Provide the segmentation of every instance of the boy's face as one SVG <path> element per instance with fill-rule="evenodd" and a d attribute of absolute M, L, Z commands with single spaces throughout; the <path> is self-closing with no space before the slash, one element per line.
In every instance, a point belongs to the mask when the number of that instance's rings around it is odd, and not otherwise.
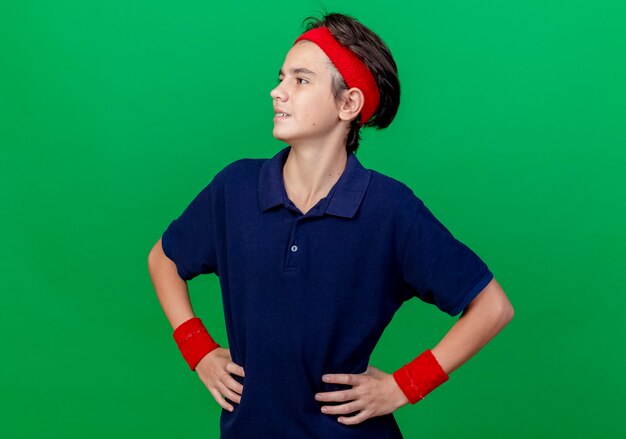
<path fill-rule="evenodd" d="M 331 61 L 315 43 L 305 40 L 299 42 L 290 49 L 279 74 L 279 85 L 270 92 L 275 110 L 273 136 L 289 144 L 304 140 L 306 141 L 317 140 L 323 142 L 331 132 L 345 129 L 345 123 L 338 117 L 340 105 L 335 101 L 332 91 L 332 74 L 328 67 L 325 63 Z M 290 116 L 278 116 L 276 112 L 281 110 Z M 293 71 L 293 69 L 306 69 L 303 71 Z"/>

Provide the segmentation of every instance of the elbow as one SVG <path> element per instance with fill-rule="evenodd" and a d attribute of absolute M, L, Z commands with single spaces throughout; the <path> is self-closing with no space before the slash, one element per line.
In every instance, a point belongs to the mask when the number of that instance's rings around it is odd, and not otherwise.
<path fill-rule="evenodd" d="M 484 297 L 480 299 L 481 306 L 485 313 L 490 319 L 496 327 L 502 329 L 511 321 L 514 315 L 514 309 L 506 294 L 497 281 L 494 280 L 485 288 Z M 483 295 L 482 292 L 479 297 Z"/>
<path fill-rule="evenodd" d="M 151 274 L 153 272 L 154 260 L 154 251 L 151 250 L 148 255 L 147 262 L 147 266 L 148 272 Z"/>
<path fill-rule="evenodd" d="M 513 319 L 514 315 L 514 309 L 512 305 L 506 296 L 507 295 L 503 295 L 503 300 L 501 301 L 499 313 L 499 319 L 501 323 L 501 327 L 505 326 Z"/>
<path fill-rule="evenodd" d="M 157 260 L 162 253 L 161 242 L 161 237 L 150 250 L 148 254 L 147 260 L 148 266 L 148 270 L 151 271 L 151 268 L 156 264 Z"/>
<path fill-rule="evenodd" d="M 499 321 L 501 327 L 506 326 L 512 319 L 514 315 L 514 309 L 507 295 L 498 282 L 494 278 L 488 286 L 490 293 L 490 301 L 494 310 L 494 313 Z"/>
<path fill-rule="evenodd" d="M 508 300 L 504 310 L 503 311 L 503 317 L 507 324 L 513 319 L 514 315 L 514 309 L 512 305 Z"/>

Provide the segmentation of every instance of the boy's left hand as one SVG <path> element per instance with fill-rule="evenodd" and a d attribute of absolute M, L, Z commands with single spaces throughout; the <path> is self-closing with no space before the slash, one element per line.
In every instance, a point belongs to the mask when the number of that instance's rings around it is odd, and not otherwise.
<path fill-rule="evenodd" d="M 407 398 L 397 384 L 392 374 L 388 374 L 368 364 L 367 370 L 361 374 L 324 374 L 330 378 L 323 382 L 352 385 L 352 389 L 330 392 L 317 393 L 315 397 L 317 401 L 351 401 L 337 406 L 328 405 L 322 406 L 322 413 L 329 414 L 348 414 L 353 412 L 360 411 L 357 415 L 349 417 L 339 417 L 337 421 L 348 425 L 357 424 L 369 418 L 388 414 L 409 403 Z"/>

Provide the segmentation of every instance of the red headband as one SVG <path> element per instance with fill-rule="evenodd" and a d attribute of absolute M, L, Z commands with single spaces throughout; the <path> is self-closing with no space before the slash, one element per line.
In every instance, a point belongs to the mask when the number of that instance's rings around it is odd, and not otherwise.
<path fill-rule="evenodd" d="M 373 115 L 378 107 L 380 98 L 378 88 L 375 80 L 372 74 L 365 64 L 360 60 L 356 54 L 346 47 L 341 45 L 334 37 L 328 28 L 322 26 L 310 30 L 304 33 L 294 41 L 294 45 L 301 40 L 306 40 L 311 41 L 318 45 L 325 53 L 335 66 L 349 88 L 355 87 L 360 89 L 364 95 L 364 103 L 361 112 L 361 125 L 367 122 Z"/>

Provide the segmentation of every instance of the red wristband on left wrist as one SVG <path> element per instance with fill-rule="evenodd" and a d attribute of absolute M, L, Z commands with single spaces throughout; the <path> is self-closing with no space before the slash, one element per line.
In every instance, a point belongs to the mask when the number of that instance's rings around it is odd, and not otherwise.
<path fill-rule="evenodd" d="M 393 373 L 394 379 L 411 404 L 414 404 L 423 398 L 441 384 L 449 379 L 449 377 L 442 368 L 430 350 L 426 350 L 412 361 Z"/>

